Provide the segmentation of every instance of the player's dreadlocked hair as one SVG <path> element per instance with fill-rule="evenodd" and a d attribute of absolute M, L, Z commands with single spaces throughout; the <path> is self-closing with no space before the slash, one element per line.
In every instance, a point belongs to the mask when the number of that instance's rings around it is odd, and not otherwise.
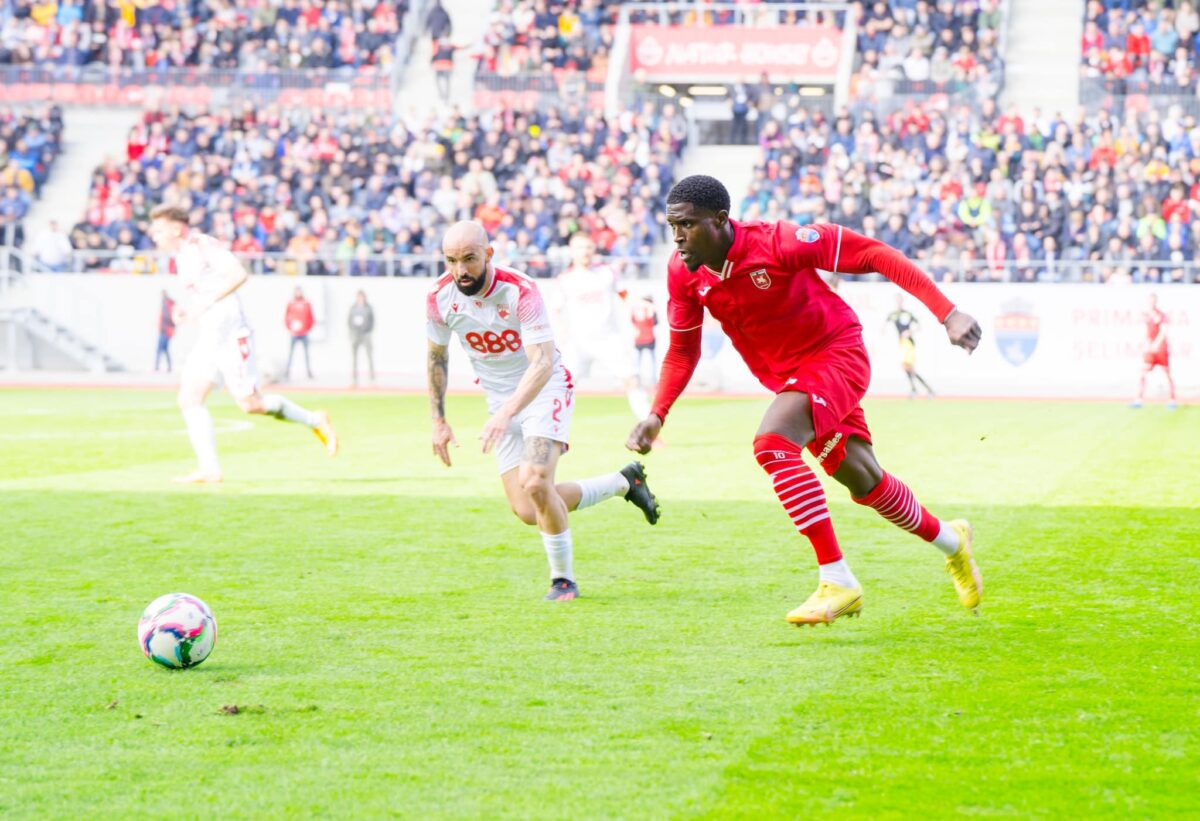
<path fill-rule="evenodd" d="M 730 195 L 724 185 L 714 177 L 703 175 L 691 175 L 677 182 L 670 190 L 667 200 L 667 204 L 686 203 L 715 213 L 723 210 L 727 212 L 731 209 Z"/>

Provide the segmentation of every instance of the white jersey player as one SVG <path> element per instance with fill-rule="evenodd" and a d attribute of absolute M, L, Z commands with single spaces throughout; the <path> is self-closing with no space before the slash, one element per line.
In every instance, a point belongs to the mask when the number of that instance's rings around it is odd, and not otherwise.
<path fill-rule="evenodd" d="M 555 484 L 555 471 L 559 455 L 566 450 L 574 406 L 573 385 L 554 343 L 548 314 L 535 283 L 522 273 L 492 265 L 493 249 L 481 224 L 461 221 L 448 229 L 442 244 L 446 270 L 427 297 L 428 373 L 433 426 L 432 451 L 450 467 L 449 444 L 458 445 L 444 412 L 450 337 L 457 335 L 486 396 L 490 417 L 480 435 L 483 453 L 495 450 L 502 482 L 512 511 L 525 523 L 539 527 L 550 565 L 551 587 L 545 599 L 563 601 L 579 597 L 572 565 L 573 551 L 567 513 L 620 495 L 640 508 L 651 525 L 658 521 L 658 504 L 646 485 L 644 467 L 637 461 L 614 473 L 576 482 Z"/>
<path fill-rule="evenodd" d="M 326 412 L 311 412 L 277 394 L 259 393 L 253 332 L 246 319 L 237 290 L 246 282 L 248 274 L 236 257 L 215 238 L 190 230 L 188 212 L 179 206 L 161 205 L 152 211 L 150 234 L 158 248 L 173 255 L 182 292 L 175 311 L 175 322 L 194 322 L 196 330 L 195 342 L 183 369 L 178 399 L 198 464 L 197 470 L 175 480 L 182 483 L 209 483 L 223 481 L 217 455 L 212 419 L 204 401 L 214 385 L 223 381 L 240 408 L 247 413 L 266 414 L 309 426 L 333 456 L 337 452 L 338 440 Z"/>
<path fill-rule="evenodd" d="M 581 378 L 589 375 L 594 364 L 599 363 L 606 372 L 623 383 L 632 412 L 639 419 L 644 419 L 649 413 L 651 403 L 637 376 L 635 352 L 631 337 L 632 325 L 628 310 L 621 295 L 617 274 L 610 265 L 595 265 L 596 244 L 585 234 L 578 233 L 570 241 L 572 265 L 555 278 L 559 287 L 558 313 L 561 328 L 569 329 L 568 364 Z"/>

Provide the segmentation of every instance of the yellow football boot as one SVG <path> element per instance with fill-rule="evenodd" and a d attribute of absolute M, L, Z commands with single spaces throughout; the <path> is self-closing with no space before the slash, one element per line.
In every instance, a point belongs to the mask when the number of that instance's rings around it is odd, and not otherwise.
<path fill-rule="evenodd" d="M 964 520 L 954 520 L 946 523 L 958 533 L 961 545 L 955 554 L 946 558 L 946 570 L 951 575 L 958 598 L 963 606 L 970 609 L 977 608 L 981 601 L 983 586 L 981 574 L 974 560 L 972 551 L 973 531 L 969 523 Z"/>
<path fill-rule="evenodd" d="M 858 616 L 862 609 L 862 588 L 848 588 L 826 581 L 822 581 L 815 592 L 802 605 L 788 613 L 786 618 L 789 623 L 796 625 L 814 625 L 820 623 L 830 624 L 840 616 Z"/>
<path fill-rule="evenodd" d="M 330 457 L 337 456 L 339 448 L 339 441 L 335 430 L 332 425 L 330 417 L 328 413 L 324 411 L 318 411 L 318 424 L 312 428 L 312 431 L 325 447 Z"/>

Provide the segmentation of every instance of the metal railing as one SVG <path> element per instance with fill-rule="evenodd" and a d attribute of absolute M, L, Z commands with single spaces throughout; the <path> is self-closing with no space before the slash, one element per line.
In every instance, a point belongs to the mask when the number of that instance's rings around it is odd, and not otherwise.
<path fill-rule="evenodd" d="M 305 259 L 284 253 L 260 253 L 236 254 L 250 272 L 257 275 L 385 277 L 433 277 L 442 274 L 443 263 L 441 253 L 423 253 L 362 255 L 350 258 L 319 256 Z M 171 272 L 170 256 L 152 251 L 119 251 L 78 249 L 61 265 L 47 266 L 28 254 L 14 252 L 19 270 L 43 273 L 162 274 Z M 566 250 L 556 248 L 543 253 L 497 252 L 496 262 L 521 269 L 531 276 L 541 278 L 553 276 L 565 269 L 570 263 Z M 610 263 L 624 278 L 647 279 L 653 274 L 651 257 L 610 256 L 597 258 L 597 262 Z"/>
<path fill-rule="evenodd" d="M 937 282 L 1075 283 L 1084 284 L 1125 283 L 1200 283 L 1200 261 L 1144 260 L 1009 260 L 994 262 L 978 260 L 913 260 Z M 352 259 L 317 257 L 305 260 L 283 253 L 237 254 L 251 272 L 260 275 L 315 276 L 432 277 L 443 273 L 441 253 L 371 255 Z M 13 273 L 40 272 L 164 274 L 170 272 L 170 257 L 153 252 L 75 251 L 67 263 L 52 269 L 34 259 L 32 255 L 12 249 L 0 249 L 0 278 L 7 269 Z M 571 264 L 565 249 L 555 249 L 543 253 L 497 252 L 496 263 L 517 268 L 536 278 L 552 277 Z M 625 279 L 663 278 L 665 271 L 663 256 L 615 256 L 597 257 L 596 262 L 609 264 Z"/>
<path fill-rule="evenodd" d="M 1163 111 L 1176 106 L 1184 116 L 1200 117 L 1200 90 L 1194 85 L 1190 88 L 1183 88 L 1175 84 L 1155 84 L 1148 81 L 1122 80 L 1103 78 L 1083 77 L 1080 81 L 1080 103 L 1090 114 L 1103 113 L 1122 118 L 1127 110 L 1143 111 L 1150 109 Z"/>

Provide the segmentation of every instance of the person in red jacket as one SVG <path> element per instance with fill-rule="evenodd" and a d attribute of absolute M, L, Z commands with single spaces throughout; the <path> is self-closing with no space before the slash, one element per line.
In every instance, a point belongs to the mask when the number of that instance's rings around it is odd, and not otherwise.
<path fill-rule="evenodd" d="M 286 378 L 290 379 L 293 356 L 297 345 L 302 345 L 304 353 L 305 365 L 308 378 L 313 379 L 310 360 L 309 341 L 308 337 L 314 325 L 314 317 L 311 304 L 305 297 L 301 288 L 296 286 L 292 299 L 287 306 L 285 314 L 285 324 L 292 338 L 286 368 Z"/>
<path fill-rule="evenodd" d="M 822 279 L 817 270 L 840 274 L 878 272 L 921 301 L 946 328 L 950 342 L 972 352 L 982 336 L 978 323 L 946 298 L 929 277 L 892 247 L 834 224 L 739 222 L 729 219 L 730 197 L 721 181 L 698 174 L 683 179 L 669 191 L 666 218 L 678 249 L 668 262 L 670 346 L 661 368 L 653 412 L 630 433 L 626 447 L 645 454 L 658 436 L 668 412 L 689 381 L 701 356 L 701 331 L 706 310 L 717 320 L 754 375 L 776 396 L 764 416 L 754 442 L 755 457 L 773 481 L 774 491 L 799 532 L 809 539 L 818 557 L 820 581 L 816 591 L 786 618 L 792 624 L 827 623 L 862 610 L 862 589 L 841 553 L 820 480 L 802 459 L 805 446 L 827 474 L 848 488 L 854 501 L 873 509 L 890 522 L 934 544 L 943 553 L 961 605 L 974 610 L 981 600 L 982 580 L 972 555 L 972 529 L 966 521 L 942 521 L 930 514 L 901 480 L 883 470 L 876 459 L 861 402 L 870 380 L 870 367 L 857 314 Z"/>

